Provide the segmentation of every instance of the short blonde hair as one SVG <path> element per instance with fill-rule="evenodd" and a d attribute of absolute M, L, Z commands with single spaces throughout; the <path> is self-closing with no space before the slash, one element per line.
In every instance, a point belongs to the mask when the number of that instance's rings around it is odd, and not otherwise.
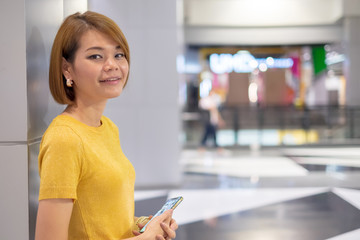
<path fill-rule="evenodd" d="M 62 72 L 62 61 L 64 57 L 68 62 L 73 63 L 77 49 L 79 48 L 79 41 L 82 35 L 89 30 L 96 30 L 103 33 L 111 38 L 119 44 L 124 53 L 130 68 L 130 55 L 128 43 L 123 33 L 117 24 L 111 19 L 101 14 L 94 12 L 88 11 L 84 13 L 76 13 L 67 17 L 62 24 L 59 29 L 53 43 L 51 54 L 49 72 L 49 85 L 51 93 L 55 101 L 61 104 L 73 104 L 75 99 L 75 93 L 73 88 L 66 86 L 66 80 Z M 124 88 L 128 80 L 129 74 L 128 75 L 124 86 Z"/>

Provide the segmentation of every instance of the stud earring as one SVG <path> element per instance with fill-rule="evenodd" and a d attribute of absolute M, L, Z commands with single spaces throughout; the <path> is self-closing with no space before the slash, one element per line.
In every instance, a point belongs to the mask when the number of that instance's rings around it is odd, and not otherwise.
<path fill-rule="evenodd" d="M 72 87 L 73 83 L 73 80 L 67 79 L 66 78 L 66 83 L 67 87 Z"/>

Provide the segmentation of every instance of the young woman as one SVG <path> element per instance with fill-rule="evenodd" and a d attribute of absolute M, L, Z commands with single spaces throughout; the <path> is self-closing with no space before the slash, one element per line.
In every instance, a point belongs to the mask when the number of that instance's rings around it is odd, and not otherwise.
<path fill-rule="evenodd" d="M 44 134 L 40 147 L 39 160 L 40 183 L 39 200 L 35 240 L 93 240 L 148 239 L 167 240 L 175 238 L 175 231 L 178 226 L 172 218 L 171 210 L 153 219 L 144 233 L 140 234 L 138 230 L 150 219 L 145 217 L 139 218 L 134 217 L 134 189 L 135 175 L 134 168 L 123 153 L 120 146 L 118 130 L 114 123 L 109 119 L 102 115 L 108 99 L 118 97 L 121 93 L 128 80 L 130 58 L 128 45 L 125 37 L 119 27 L 110 19 L 100 14 L 89 11 L 83 14 L 77 13 L 67 17 L 61 26 L 55 38 L 51 54 L 49 74 L 49 82 L 52 95 L 58 103 L 67 105 L 66 110 L 54 119 Z"/>

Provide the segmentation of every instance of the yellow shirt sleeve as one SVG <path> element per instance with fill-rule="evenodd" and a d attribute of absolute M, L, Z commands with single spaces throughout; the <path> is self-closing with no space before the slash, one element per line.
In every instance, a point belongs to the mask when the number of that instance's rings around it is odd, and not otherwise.
<path fill-rule="evenodd" d="M 71 128 L 64 126 L 56 126 L 46 133 L 41 144 L 39 156 L 39 171 L 41 178 L 39 194 L 39 200 L 53 198 L 66 198 L 77 199 L 76 189 L 81 175 L 81 162 L 83 153 L 83 149 L 81 141 L 79 137 Z"/>

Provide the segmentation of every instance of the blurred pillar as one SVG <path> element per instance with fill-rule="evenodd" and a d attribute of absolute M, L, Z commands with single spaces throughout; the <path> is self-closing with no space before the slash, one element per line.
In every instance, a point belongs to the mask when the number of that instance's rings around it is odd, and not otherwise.
<path fill-rule="evenodd" d="M 360 106 L 360 96 L 359 92 L 360 86 L 360 27 L 360 1 L 356 0 L 344 0 L 344 18 L 343 27 L 344 31 L 343 38 L 343 42 L 345 50 L 346 60 L 345 59 L 344 69 L 346 80 L 346 104 L 349 106 Z"/>

